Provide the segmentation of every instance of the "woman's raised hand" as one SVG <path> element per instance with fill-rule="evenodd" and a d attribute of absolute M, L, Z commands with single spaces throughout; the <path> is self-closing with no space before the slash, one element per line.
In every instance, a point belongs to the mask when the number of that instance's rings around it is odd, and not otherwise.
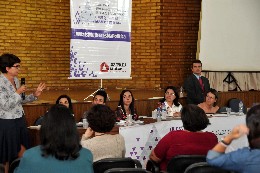
<path fill-rule="evenodd" d="M 39 96 L 40 96 L 42 92 L 46 87 L 45 83 L 40 83 L 37 88 L 34 94 L 34 96 L 38 97 Z"/>

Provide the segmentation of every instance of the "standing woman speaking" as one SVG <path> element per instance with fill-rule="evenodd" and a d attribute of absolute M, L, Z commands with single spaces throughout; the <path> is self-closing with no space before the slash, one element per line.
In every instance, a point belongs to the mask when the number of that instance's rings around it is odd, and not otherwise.
<path fill-rule="evenodd" d="M 45 83 L 40 83 L 34 93 L 26 96 L 22 99 L 22 93 L 24 93 L 27 89 L 25 85 L 20 86 L 20 83 L 17 77 L 21 66 L 20 65 L 21 60 L 16 56 L 12 54 L 4 54 L 0 56 L 0 71 L 2 72 L 0 75 L 0 142 L 0 163 L 3 163 L 5 166 L 5 173 L 7 173 L 9 168 L 9 163 L 18 157 L 22 155 L 25 149 L 28 148 L 28 137 L 26 124 L 24 116 L 24 111 L 22 105 L 24 103 L 35 101 L 45 87 Z"/>

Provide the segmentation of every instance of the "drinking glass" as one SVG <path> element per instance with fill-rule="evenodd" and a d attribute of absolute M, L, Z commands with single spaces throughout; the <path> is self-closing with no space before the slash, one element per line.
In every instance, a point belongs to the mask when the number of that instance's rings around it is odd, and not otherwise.
<path fill-rule="evenodd" d="M 230 116 L 231 112 L 231 108 L 226 108 L 227 116 Z"/>

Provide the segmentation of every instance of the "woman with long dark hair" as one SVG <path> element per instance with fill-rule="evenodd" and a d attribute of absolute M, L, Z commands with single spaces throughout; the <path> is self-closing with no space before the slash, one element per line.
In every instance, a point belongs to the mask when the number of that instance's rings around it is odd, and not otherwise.
<path fill-rule="evenodd" d="M 118 106 L 116 110 L 117 121 L 123 120 L 127 119 L 127 115 L 132 115 L 132 119 L 134 120 L 138 120 L 138 116 L 136 112 L 136 110 L 134 106 L 134 100 L 135 100 L 133 95 L 131 91 L 129 90 L 123 90 L 120 95 L 120 100 Z"/>
<path fill-rule="evenodd" d="M 21 159 L 19 166 L 15 172 L 18 173 L 26 173 L 30 172 L 45 173 L 55 173 L 59 172 L 68 173 L 87 173 L 85 172 L 93 173 L 92 162 L 93 164 L 93 157 L 91 152 L 87 149 L 83 148 L 80 144 L 80 138 L 77 129 L 74 117 L 72 116 L 69 109 L 63 105 L 57 104 L 52 107 L 46 114 L 43 119 L 40 131 L 40 137 L 41 145 L 32 148 L 26 151 Z"/>

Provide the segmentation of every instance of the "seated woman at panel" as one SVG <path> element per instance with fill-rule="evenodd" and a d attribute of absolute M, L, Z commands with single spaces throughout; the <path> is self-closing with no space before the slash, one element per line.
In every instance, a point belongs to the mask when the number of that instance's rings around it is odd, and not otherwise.
<path fill-rule="evenodd" d="M 120 95 L 120 100 L 118 106 L 116 110 L 117 121 L 123 120 L 127 119 L 127 115 L 132 115 L 132 119 L 134 120 L 138 120 L 138 116 L 134 107 L 134 97 L 131 91 L 129 90 L 123 90 Z"/>
<path fill-rule="evenodd" d="M 59 172 L 68 173 L 75 173 L 75 169 L 77 173 L 84 173 L 88 172 L 93 173 L 92 162 L 93 164 L 93 157 L 91 152 L 87 149 L 83 148 L 80 144 L 80 138 L 76 127 L 75 120 L 71 113 L 69 109 L 63 105 L 57 104 L 59 105 L 54 105 L 44 117 L 40 131 L 40 137 L 41 145 L 32 148 L 26 151 L 21 159 L 20 163 L 18 168 L 16 168 L 15 173 L 26 173 L 30 172 L 45 173 L 55 173 Z"/>
<path fill-rule="evenodd" d="M 119 134 L 114 135 L 106 134 L 106 132 L 110 132 L 113 128 L 116 121 L 114 111 L 111 110 L 108 106 L 104 105 L 97 104 L 92 107 L 88 112 L 87 119 L 89 126 L 86 131 L 83 135 L 81 141 L 82 146 L 89 149 L 93 153 L 94 161 L 96 161 L 105 158 L 123 158 L 125 155 L 125 144 L 123 136 Z"/>
<path fill-rule="evenodd" d="M 184 106 L 181 112 L 181 119 L 183 123 L 184 130 L 171 131 L 167 134 L 159 141 L 157 145 L 152 151 L 150 155 L 150 159 L 160 164 L 161 171 L 165 171 L 168 163 L 171 158 L 177 155 L 186 155 L 184 154 L 190 155 L 194 154 L 195 155 L 206 155 L 208 151 L 213 146 L 217 143 L 217 139 L 216 135 L 210 132 L 202 132 L 202 130 L 206 128 L 209 124 L 209 120 L 206 115 L 204 111 L 196 105 L 190 104 L 191 105 Z"/>
<path fill-rule="evenodd" d="M 164 98 L 160 101 L 163 104 L 165 104 L 166 110 L 169 116 L 180 116 L 180 112 L 182 108 L 182 105 L 178 102 L 179 96 L 178 91 L 177 93 L 177 88 L 173 86 L 168 86 L 165 90 Z"/>
<path fill-rule="evenodd" d="M 70 109 L 72 115 L 74 116 L 72 104 L 71 99 L 68 95 L 60 95 L 56 101 L 56 104 L 61 104 L 65 106 Z"/>
<path fill-rule="evenodd" d="M 248 112 L 246 118 L 246 125 L 239 125 L 233 128 L 230 134 L 223 138 L 222 141 L 217 144 L 213 149 L 208 152 L 207 158 L 207 162 L 211 165 L 223 168 L 229 170 L 241 173 L 259 173 L 260 165 L 260 104 L 251 108 Z M 242 135 L 247 135 L 249 144 L 249 147 L 245 147 L 225 154 L 226 148 L 233 140 L 239 138 L 244 136 Z"/>
<path fill-rule="evenodd" d="M 73 116 L 74 116 L 73 111 L 71 99 L 69 96 L 65 95 L 60 95 L 62 96 L 59 96 L 55 103 L 57 104 L 61 104 L 67 107 L 67 109 L 68 107 L 70 111 Z M 35 126 L 40 125 L 42 124 L 43 118 L 45 115 L 43 115 L 41 116 L 35 120 L 34 124 Z M 48 113 L 47 111 L 46 115 Z"/>
<path fill-rule="evenodd" d="M 207 93 L 206 97 L 204 102 L 199 104 L 198 106 L 204 110 L 206 114 L 207 113 L 215 113 L 219 110 L 219 106 L 216 105 L 218 98 L 218 94 L 216 90 L 211 88 Z"/>

